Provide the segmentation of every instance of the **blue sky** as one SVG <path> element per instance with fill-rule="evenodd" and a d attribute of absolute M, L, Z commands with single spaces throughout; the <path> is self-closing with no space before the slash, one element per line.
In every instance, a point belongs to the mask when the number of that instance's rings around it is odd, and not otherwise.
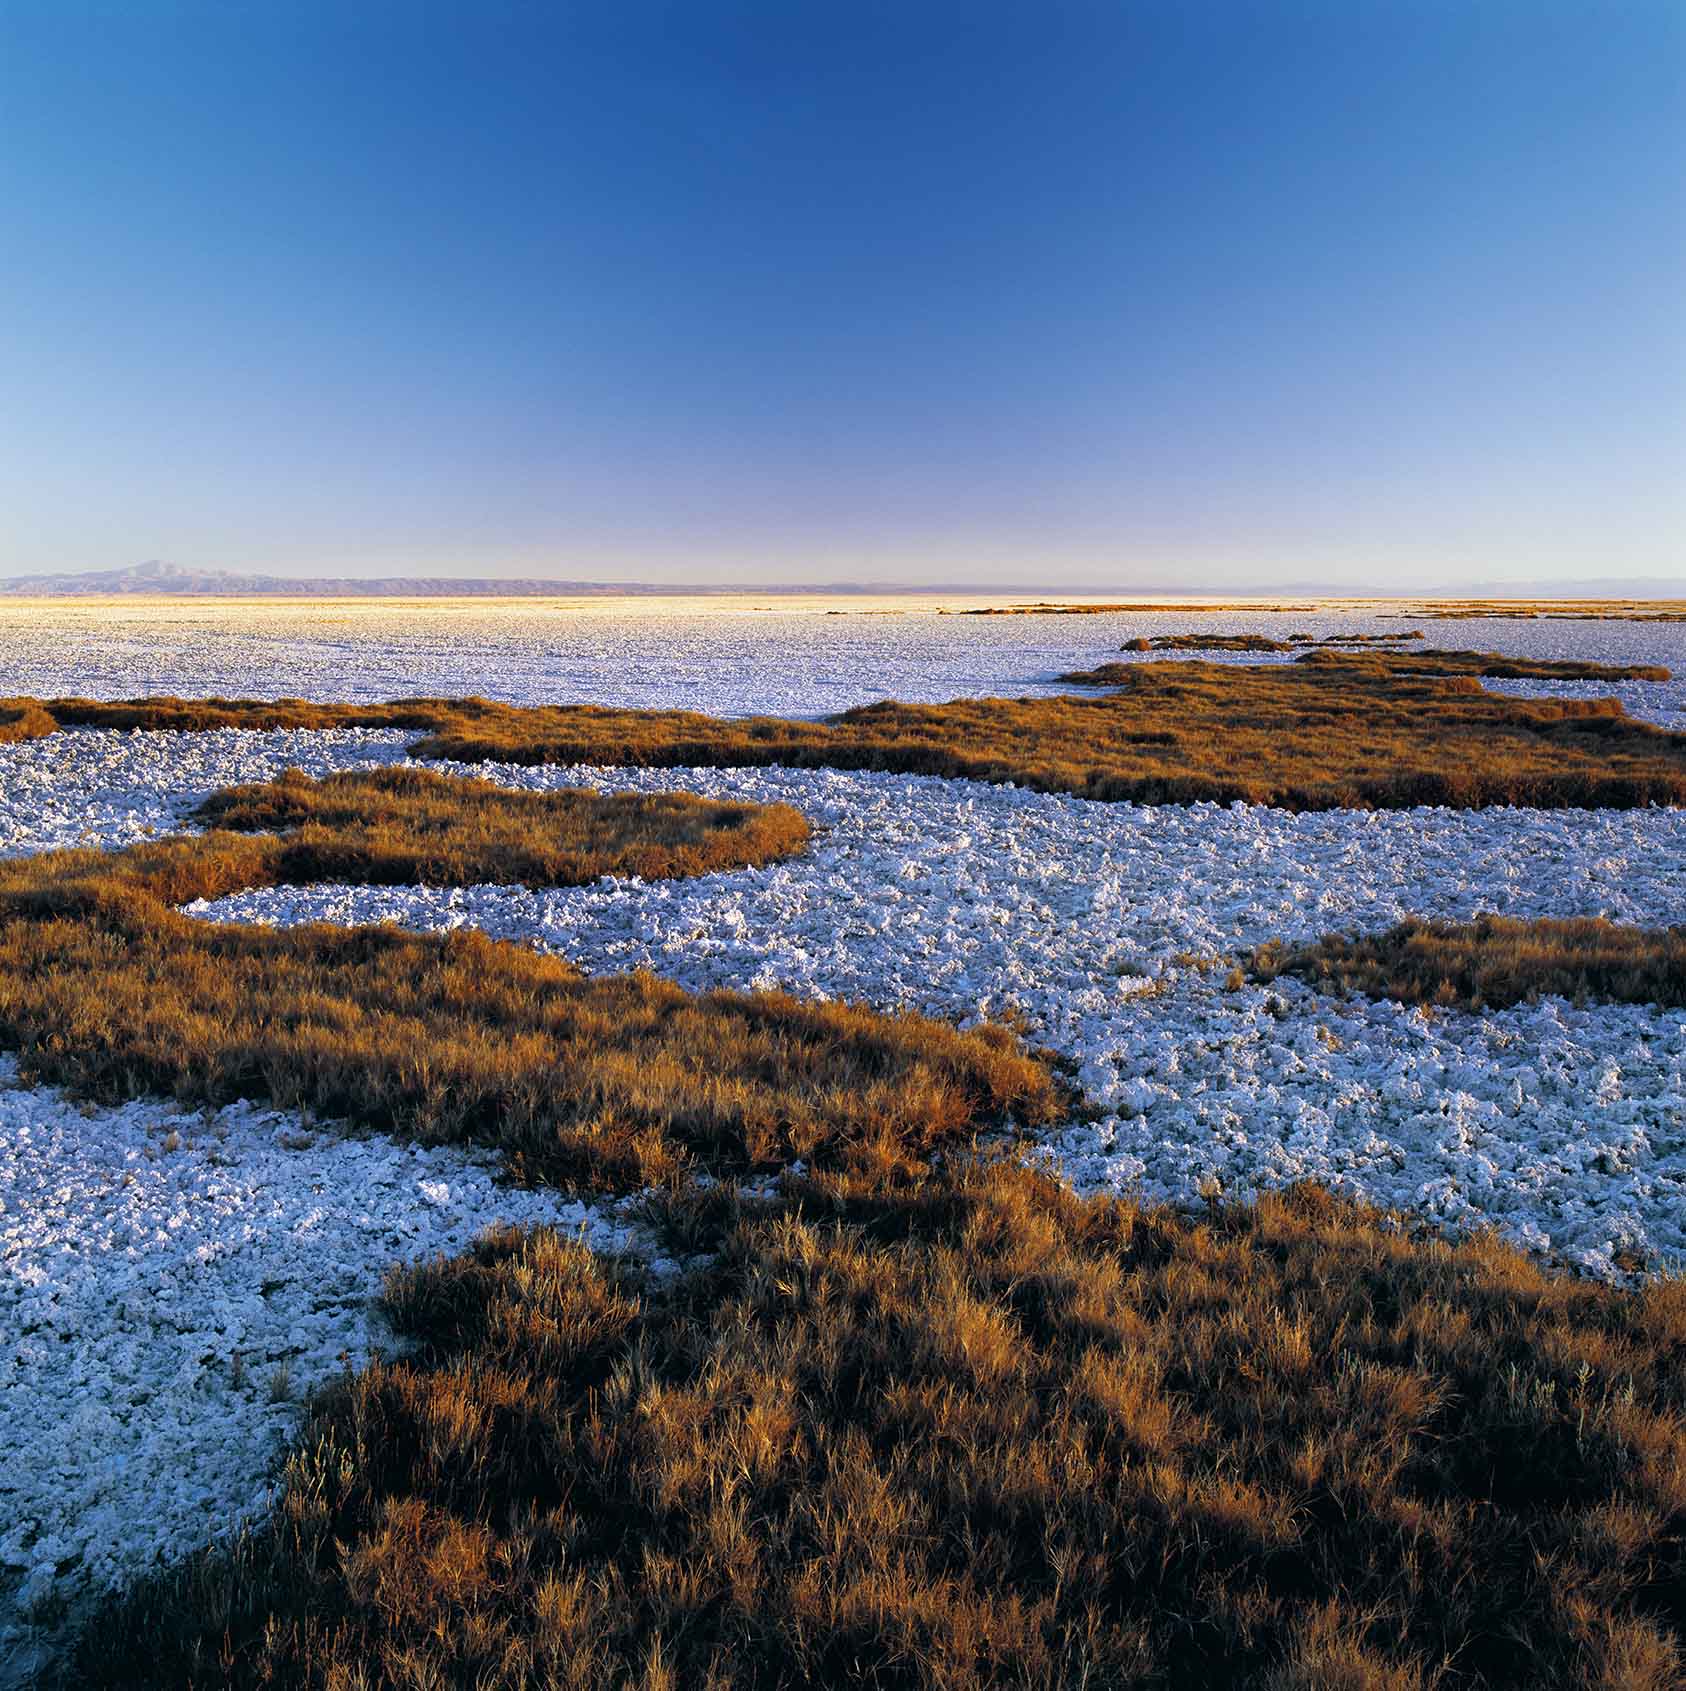
<path fill-rule="evenodd" d="M 1675 0 L 1119 0 L 519 4 L 286 0 L 0 0 L 0 572 L 115 567 L 142 559 L 297 574 L 463 573 L 752 583 L 851 580 L 1093 587 L 1341 582 L 1357 588 L 1686 573 L 1686 9 Z"/>

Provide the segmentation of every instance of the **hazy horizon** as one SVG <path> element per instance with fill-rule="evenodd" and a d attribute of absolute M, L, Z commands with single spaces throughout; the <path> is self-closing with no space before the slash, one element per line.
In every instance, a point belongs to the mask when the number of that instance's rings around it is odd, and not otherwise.
<path fill-rule="evenodd" d="M 732 4 L 567 10 L 514 3 L 225 6 L 204 0 L 0 3 L 0 99 L 8 115 L 0 225 L 16 261 L 3 270 L 0 577 L 117 569 L 157 556 L 188 568 L 295 577 L 467 576 L 761 587 L 837 584 L 1057 591 L 1421 591 L 1682 577 L 1686 508 L 1686 13 L 1671 1 L 1313 4 Z"/>
<path fill-rule="evenodd" d="M 464 598 L 483 597 L 501 584 L 531 590 L 524 595 L 491 593 L 490 597 L 540 597 L 538 586 L 554 586 L 557 596 L 607 603 L 616 599 L 708 597 L 724 600 L 764 597 L 843 598 L 865 602 L 890 598 L 987 602 L 1004 599 L 1138 598 L 1343 599 L 1429 599 L 1470 594 L 1480 597 L 1533 597 L 1686 598 L 1686 574 L 1673 577 L 1562 578 L 1534 582 L 1444 581 L 1410 588 L 1373 583 L 1367 587 L 1312 580 L 1269 582 L 1229 588 L 1194 581 L 1076 584 L 1059 581 L 886 581 L 869 579 L 740 581 L 727 578 L 667 583 L 628 578 L 598 580 L 584 577 L 402 573 L 393 575 L 329 576 L 303 572 L 183 571 L 170 561 L 153 559 L 125 570 L 0 575 L 0 601 L 9 595 L 29 597 L 19 586 L 41 585 L 43 596 L 75 600 L 102 597 L 87 584 L 114 576 L 170 581 L 178 571 L 194 581 L 224 579 L 250 584 L 250 598 L 274 597 L 269 583 L 327 584 L 329 598 L 354 597 L 348 588 L 367 582 L 374 597 L 403 597 L 399 583 L 434 590 L 423 597 L 450 598 L 436 589 L 461 584 Z M 173 597 L 166 587 L 123 587 L 116 596 L 130 604 Z M 188 598 L 240 600 L 237 586 L 184 588 Z"/>

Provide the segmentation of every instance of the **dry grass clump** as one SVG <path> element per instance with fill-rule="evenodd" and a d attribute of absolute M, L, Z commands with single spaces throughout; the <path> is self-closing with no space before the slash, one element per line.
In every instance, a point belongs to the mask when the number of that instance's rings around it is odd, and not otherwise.
<path fill-rule="evenodd" d="M 1295 661 L 1309 665 L 1361 667 L 1373 672 L 1406 676 L 1427 675 L 1530 679 L 1609 681 L 1639 680 L 1668 681 L 1673 673 L 1665 666 L 1644 664 L 1612 665 L 1582 660 L 1552 660 L 1511 657 L 1501 653 L 1431 648 L 1408 653 L 1372 650 L 1360 652 L 1308 651 Z"/>
<path fill-rule="evenodd" d="M 801 851 L 808 841 L 807 821 L 792 806 L 714 801 L 683 793 L 605 795 L 588 789 L 520 793 L 482 781 L 405 768 L 340 773 L 317 781 L 293 770 L 270 782 L 224 789 L 203 802 L 194 817 L 216 828 L 287 834 L 274 844 L 275 864 L 265 881 L 299 884 L 317 881 L 455 886 L 484 883 L 572 887 L 612 874 L 650 879 L 691 877 L 722 870 L 762 865 Z"/>
<path fill-rule="evenodd" d="M 932 1147 L 1008 1120 L 1048 1121 L 1062 1105 L 1053 1076 L 1005 1031 L 798 1001 L 778 993 L 690 993 L 645 974 L 587 979 L 563 961 L 473 932 L 431 937 L 385 928 L 313 925 L 281 930 L 195 921 L 171 906 L 285 880 L 486 879 L 501 875 L 578 881 L 597 871 L 697 873 L 703 865 L 755 861 L 798 845 L 806 832 L 795 812 L 667 795 L 624 802 L 589 793 L 517 794 L 426 772 L 386 771 L 312 782 L 296 776 L 218 796 L 210 806 L 251 825 L 312 817 L 287 836 L 220 831 L 111 851 L 59 851 L 0 864 L 0 1045 L 18 1051 L 23 1073 L 106 1103 L 156 1091 L 204 1105 L 251 1097 L 437 1141 L 474 1141 L 501 1149 L 517 1177 L 621 1191 L 672 1177 L 693 1162 L 720 1173 L 773 1168 L 800 1157 L 876 1178 L 914 1170 Z"/>
<path fill-rule="evenodd" d="M 1137 637 L 1125 643 L 1121 650 L 1137 652 L 1168 651 L 1211 651 L 1284 653 L 1308 647 L 1349 647 L 1366 648 L 1392 645 L 1424 637 L 1418 629 L 1397 633 L 1332 635 L 1319 638 L 1305 633 L 1291 634 L 1282 640 L 1260 634 L 1215 635 L 1196 633 Z"/>
<path fill-rule="evenodd" d="M 329 1395 L 297 1448 L 275 1522 L 236 1550 L 209 1553 L 100 1618 L 73 1669 L 77 1685 L 421 1687 L 1206 1686 L 1403 1691 L 1574 1686 L 1667 1691 L 1686 1668 L 1686 1286 L 1672 1280 L 1635 1293 L 1554 1277 L 1489 1238 L 1458 1245 L 1416 1239 L 1311 1189 L 1190 1218 L 1072 1194 L 1019 1168 L 952 1168 L 912 1191 L 839 1203 L 814 1184 L 729 1228 L 717 1267 L 668 1292 L 647 1292 L 552 1233 L 496 1235 L 463 1259 L 393 1276 L 387 1303 L 419 1353 L 371 1368 Z"/>
<path fill-rule="evenodd" d="M 1281 641 L 1259 634 L 1226 635 L 1180 634 L 1135 638 L 1125 643 L 1121 650 L 1139 652 L 1166 651 L 1211 651 L 1279 653 L 1295 649 L 1296 641 Z"/>
<path fill-rule="evenodd" d="M 1379 935 L 1328 935 L 1309 945 L 1260 948 L 1248 959 L 1252 973 L 1266 981 L 1288 973 L 1316 986 L 1415 1003 L 1474 1010 L 1505 1007 L 1549 994 L 1579 1000 L 1686 1006 L 1686 928 L 1644 929 L 1597 919 L 1522 920 L 1484 914 L 1470 923 L 1408 920 Z"/>
<path fill-rule="evenodd" d="M 26 698 L 0 700 L 0 744 L 7 744 L 42 738 L 53 733 L 58 725 L 38 701 Z"/>

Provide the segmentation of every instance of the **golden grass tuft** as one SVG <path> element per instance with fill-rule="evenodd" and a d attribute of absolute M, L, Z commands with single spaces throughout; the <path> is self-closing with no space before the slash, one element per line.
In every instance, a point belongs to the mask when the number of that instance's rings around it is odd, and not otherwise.
<path fill-rule="evenodd" d="M 1484 914 L 1472 923 L 1410 920 L 1378 935 L 1328 935 L 1308 945 L 1262 947 L 1249 957 L 1250 972 L 1266 982 L 1286 973 L 1315 986 L 1414 1003 L 1475 1010 L 1506 1007 L 1550 994 L 1576 1000 L 1686 1006 L 1686 928 L 1644 929 L 1599 919 L 1514 919 Z"/>
<path fill-rule="evenodd" d="M 281 881 L 459 881 L 510 877 L 569 885 L 603 872 L 688 874 L 783 854 L 807 837 L 802 817 L 785 807 L 719 803 L 681 795 L 606 798 L 591 792 L 512 794 L 474 780 L 400 769 L 310 781 L 296 775 L 214 796 L 205 810 L 248 826 L 290 826 L 282 836 L 223 831 L 109 851 L 56 851 L 0 864 L 0 1043 L 19 1052 L 22 1072 L 107 1103 L 154 1091 L 204 1105 L 251 1097 L 436 1141 L 476 1141 L 502 1150 L 514 1175 L 600 1190 L 631 1190 L 700 1165 L 720 1174 L 772 1169 L 799 1157 L 876 1178 L 915 1171 L 930 1149 L 1013 1119 L 1047 1121 L 1062 1101 L 1049 1070 L 999 1027 L 962 1032 L 945 1022 L 761 993 L 690 993 L 646 974 L 586 979 L 564 961 L 470 931 L 442 937 L 318 924 L 283 930 L 195 921 L 171 906 Z"/>
<path fill-rule="evenodd" d="M 328 1395 L 298 1445 L 274 1523 L 245 1542 L 148 1583 L 90 1629 L 71 1676 L 78 1685 L 343 1687 L 858 1684 L 873 1687 L 1257 1686 L 1395 1691 L 1612 1685 L 1666 1691 L 1686 1668 L 1686 1287 L 1674 1280 L 1634 1293 L 1553 1276 L 1487 1237 L 1458 1245 L 1412 1238 L 1372 1214 L 1309 1189 L 1191 1218 L 1072 1194 L 1023 1169 L 951 1166 L 915 1190 L 843 1200 L 821 1182 L 723 1225 L 718 1266 L 670 1290 L 646 1291 L 552 1233 L 497 1234 L 460 1260 L 393 1275 L 387 1303 L 418 1354 L 371 1368 Z"/>
<path fill-rule="evenodd" d="M 688 877 L 772 862 L 803 850 L 810 830 L 801 813 L 789 806 L 708 800 L 687 793 L 605 794 L 590 790 L 516 792 L 484 781 L 406 767 L 341 773 L 317 781 L 290 770 L 274 781 L 222 790 L 200 805 L 194 819 L 216 828 L 286 834 L 277 844 L 273 881 L 295 883 L 316 881 L 453 886 L 481 883 L 571 887 L 611 874 L 655 879 Z"/>
<path fill-rule="evenodd" d="M 1176 635 L 1140 636 L 1126 642 L 1121 650 L 1144 653 L 1158 651 L 1216 651 L 1254 653 L 1281 653 L 1293 650 L 1303 641 L 1291 639 L 1284 641 L 1260 634 L 1244 634 L 1226 635 L 1189 633 Z"/>
<path fill-rule="evenodd" d="M 1385 647 L 1423 638 L 1420 629 L 1396 633 L 1329 635 L 1321 638 L 1302 633 L 1291 634 L 1282 640 L 1256 633 L 1226 635 L 1194 633 L 1137 637 L 1125 643 L 1121 650 L 1136 652 L 1173 651 L 1221 651 L 1251 653 L 1287 653 L 1310 647 L 1351 647 L 1358 648 Z"/>
<path fill-rule="evenodd" d="M 58 725 L 54 718 L 34 699 L 18 699 L 0 700 L 0 744 L 9 744 L 46 737 L 55 731 Z"/>

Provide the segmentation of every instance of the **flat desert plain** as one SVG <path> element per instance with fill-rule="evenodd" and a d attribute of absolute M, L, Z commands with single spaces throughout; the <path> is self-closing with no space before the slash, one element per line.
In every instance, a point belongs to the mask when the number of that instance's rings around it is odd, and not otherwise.
<path fill-rule="evenodd" d="M 1479 1010 L 1333 993 L 1296 978 L 1239 978 L 1251 948 L 1425 920 L 1597 917 L 1654 930 L 1686 924 L 1686 813 L 1677 808 L 1301 810 L 1254 805 L 1101 803 L 1021 786 L 864 769 L 535 766 L 494 762 L 427 766 L 524 791 L 667 792 L 795 807 L 812 829 L 807 849 L 777 862 L 666 881 L 614 874 L 578 886 L 274 884 L 189 903 L 190 916 L 232 925 L 389 924 L 429 935 L 473 928 L 565 959 L 590 976 L 643 969 L 692 991 L 777 989 L 801 999 L 1009 1025 L 1063 1062 L 1071 1108 L 1014 1138 L 1016 1153 L 1086 1194 L 1107 1193 L 1190 1211 L 1309 1181 L 1455 1239 L 1488 1229 L 1560 1272 L 1631 1286 L 1686 1266 L 1686 1009 L 1555 996 Z M 310 1394 L 397 1344 L 373 1300 L 389 1267 L 459 1252 L 492 1224 L 545 1222 L 672 1281 L 696 1265 L 630 1194 L 511 1184 L 490 1151 L 370 1130 L 254 1098 L 206 1104 L 148 1095 L 110 1103 L 27 1081 L 0 1057 L 0 1397 L 10 1447 L 0 1471 L 0 1623 L 21 1684 L 61 1618 L 261 1516 Z M 1128 641 L 1175 633 L 1347 636 L 1425 630 L 1429 646 L 1674 669 L 1670 681 L 1487 680 L 1488 690 L 1531 697 L 1618 697 L 1635 719 L 1686 729 L 1686 638 L 1680 625 L 1620 620 L 1408 620 L 1410 606 L 1357 602 L 992 617 L 964 615 L 1011 598 L 760 598 L 665 601 L 0 602 L 0 695 L 116 699 L 155 694 L 361 702 L 425 695 L 816 718 L 871 701 L 1056 696 L 1064 672 L 1118 660 Z M 214 791 L 241 783 L 406 765 L 412 731 L 378 728 L 170 731 L 68 728 L 0 748 L 0 851 L 10 858 L 70 847 L 117 848 L 198 829 L 190 813 Z M 1294 655 L 1216 653 L 1207 662 L 1286 663 Z"/>

